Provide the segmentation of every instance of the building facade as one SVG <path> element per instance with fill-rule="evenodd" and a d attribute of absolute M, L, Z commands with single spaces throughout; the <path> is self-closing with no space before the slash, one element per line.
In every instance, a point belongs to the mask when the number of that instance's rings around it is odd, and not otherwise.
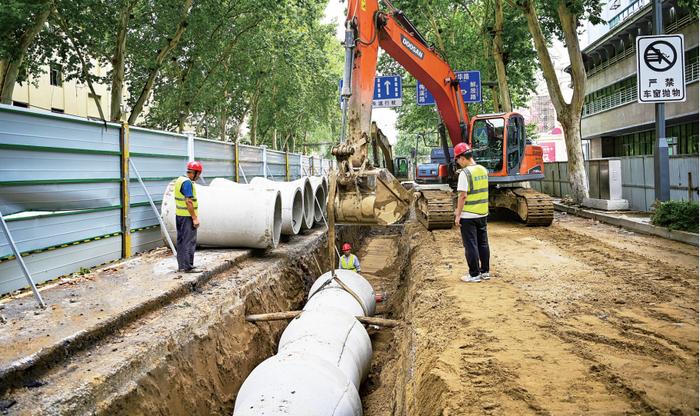
<path fill-rule="evenodd" d="M 76 80 L 65 81 L 61 65 L 46 66 L 42 74 L 32 74 L 29 81 L 15 84 L 12 98 L 14 106 L 32 108 L 64 114 L 68 114 L 92 119 L 101 120 L 95 99 L 86 84 L 81 83 Z M 108 85 L 98 83 L 94 83 L 95 92 L 102 108 L 106 120 L 110 120 L 110 89 Z M 96 64 L 94 71 L 96 75 L 103 75 L 108 70 Z"/>
<path fill-rule="evenodd" d="M 652 34 L 652 6 L 650 0 L 619 0 L 610 4 L 603 17 L 608 17 L 606 30 L 601 30 L 600 25 L 587 30 L 592 37 L 592 43 L 583 50 L 587 75 L 586 94 L 581 125 L 583 141 L 588 143 L 591 158 L 645 155 L 653 154 L 655 139 L 655 106 L 651 104 L 641 104 L 637 102 L 636 36 Z M 685 102 L 666 103 L 666 136 L 669 141 L 670 151 L 674 154 L 697 154 L 699 145 L 698 124 L 698 19 L 691 16 L 689 12 L 678 6 L 676 0 L 663 1 L 664 31 L 668 34 L 683 34 L 685 41 L 685 75 L 687 98 Z"/>

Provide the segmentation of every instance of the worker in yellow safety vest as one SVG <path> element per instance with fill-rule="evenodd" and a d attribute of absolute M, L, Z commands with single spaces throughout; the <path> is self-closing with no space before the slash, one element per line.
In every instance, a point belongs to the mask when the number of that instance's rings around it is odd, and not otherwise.
<path fill-rule="evenodd" d="M 350 243 L 344 243 L 342 247 L 343 254 L 339 260 L 339 269 L 350 270 L 357 273 L 361 272 L 360 271 L 360 263 L 358 259 L 355 255 L 351 253 L 352 247 Z"/>
<path fill-rule="evenodd" d="M 189 273 L 197 273 L 201 271 L 193 266 L 195 249 L 196 249 L 197 229 L 200 224 L 198 213 L 198 204 L 196 190 L 194 183 L 202 173 L 202 164 L 197 161 L 192 161 L 187 164 L 187 171 L 186 176 L 181 176 L 176 179 L 174 185 L 174 193 L 176 212 L 177 248 L 177 253 L 178 271 Z"/>
<path fill-rule="evenodd" d="M 487 218 L 489 210 L 488 170 L 474 161 L 471 147 L 465 143 L 459 143 L 454 148 L 454 156 L 457 163 L 462 169 L 459 175 L 457 189 L 459 193 L 455 215 L 455 225 L 459 227 L 461 234 L 469 270 L 469 274 L 462 277 L 461 280 L 467 282 L 480 282 L 491 278 L 489 270 L 490 252 L 487 233 Z"/>

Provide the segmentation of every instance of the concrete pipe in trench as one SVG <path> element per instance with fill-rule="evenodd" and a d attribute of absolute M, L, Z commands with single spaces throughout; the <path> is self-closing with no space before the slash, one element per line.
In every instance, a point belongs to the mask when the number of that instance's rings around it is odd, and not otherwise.
<path fill-rule="evenodd" d="M 211 186 L 229 187 L 228 189 L 245 187 L 253 189 L 265 189 L 276 190 L 280 192 L 282 204 L 282 224 L 281 233 L 285 235 L 293 235 L 298 234 L 301 229 L 303 222 L 303 196 L 300 188 L 287 182 L 276 182 L 257 177 L 251 180 L 250 184 L 240 184 L 226 179 L 218 178 L 212 181 Z"/>
<path fill-rule="evenodd" d="M 352 316 L 371 316 L 375 313 L 376 302 L 375 293 L 370 283 L 359 274 L 349 270 L 336 269 L 335 272 L 336 276 L 360 298 L 360 302 L 348 292 L 342 288 L 340 284 L 334 280 L 331 272 L 325 273 L 316 280 L 309 291 L 309 299 L 302 310 L 323 310 L 338 309 Z"/>
<path fill-rule="evenodd" d="M 198 215 L 201 223 L 197 235 L 197 243 L 204 246 L 254 248 L 264 249 L 276 247 L 279 242 L 282 225 L 282 201 L 279 191 L 244 187 L 217 187 L 195 184 L 198 202 Z M 162 200 L 161 211 L 167 230 L 172 239 L 176 241 L 174 180 L 168 186 Z"/>
<path fill-rule="evenodd" d="M 327 186 L 323 186 L 326 182 L 325 177 L 313 176 L 308 178 L 311 185 L 315 199 L 314 204 L 315 211 L 314 212 L 314 220 L 316 224 L 323 224 L 327 209 L 326 203 L 327 197 Z"/>
<path fill-rule="evenodd" d="M 319 277 L 313 285 L 303 312 L 288 325 L 281 337 L 278 352 L 255 368 L 242 385 L 237 396 L 233 416 L 271 415 L 314 416 L 362 416 L 362 408 L 358 390 L 369 369 L 372 354 L 371 341 L 363 325 L 355 319 L 356 315 L 373 314 L 375 307 L 374 291 L 369 283 L 358 274 L 347 270 L 336 270 L 336 276 L 356 294 L 357 298 L 343 289 L 333 278 L 330 272 Z"/>

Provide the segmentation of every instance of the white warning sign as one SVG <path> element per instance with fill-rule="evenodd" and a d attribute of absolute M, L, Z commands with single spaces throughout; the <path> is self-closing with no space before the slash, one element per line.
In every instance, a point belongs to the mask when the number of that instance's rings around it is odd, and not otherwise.
<path fill-rule="evenodd" d="M 646 103 L 682 102 L 686 100 L 684 49 L 684 39 L 682 34 L 665 35 L 641 36 L 636 38 L 637 46 L 637 68 L 638 102 Z"/>

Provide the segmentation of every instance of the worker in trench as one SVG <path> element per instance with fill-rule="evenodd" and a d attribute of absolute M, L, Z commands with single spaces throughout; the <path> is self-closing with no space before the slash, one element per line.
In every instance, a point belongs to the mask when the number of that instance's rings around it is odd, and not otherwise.
<path fill-rule="evenodd" d="M 201 162 L 193 161 L 187 164 L 187 169 L 186 176 L 181 176 L 176 179 L 174 187 L 174 193 L 176 210 L 177 252 L 178 272 L 193 273 L 202 272 L 193 266 L 197 236 L 197 229 L 200 224 L 198 216 L 198 205 L 196 191 L 194 183 L 200 176 L 203 170 Z"/>
<path fill-rule="evenodd" d="M 342 250 L 343 254 L 339 260 L 339 268 L 345 270 L 350 270 L 357 273 L 361 273 L 360 264 L 358 257 L 351 253 L 352 247 L 350 243 L 347 242 L 342 245 Z"/>
<path fill-rule="evenodd" d="M 465 143 L 458 143 L 454 149 L 454 157 L 456 162 L 462 169 L 459 175 L 457 189 L 459 193 L 455 215 L 455 224 L 460 230 L 465 251 L 465 255 L 468 265 L 469 273 L 460 279 L 465 282 L 475 283 L 490 279 L 489 267 L 490 253 L 487 231 L 487 218 L 489 210 L 488 187 L 488 170 L 474 161 L 471 147 Z"/>

